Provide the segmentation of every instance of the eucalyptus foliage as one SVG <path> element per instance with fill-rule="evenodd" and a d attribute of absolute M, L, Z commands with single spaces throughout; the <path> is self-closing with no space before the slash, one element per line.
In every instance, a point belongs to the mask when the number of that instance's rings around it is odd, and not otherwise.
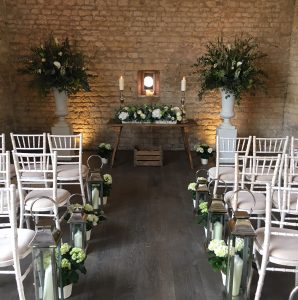
<path fill-rule="evenodd" d="M 193 73 L 197 75 L 200 83 L 200 89 L 198 93 L 200 100 L 206 91 L 218 88 L 222 88 L 229 92 L 234 94 L 238 104 L 241 98 L 242 92 L 248 92 L 255 94 L 256 90 L 265 87 L 265 83 L 266 73 L 258 65 L 261 59 L 268 56 L 258 49 L 259 47 L 255 40 L 251 37 L 245 38 L 236 37 L 233 44 L 225 44 L 222 39 L 219 39 L 215 42 L 209 42 L 207 45 L 207 52 L 202 56 L 198 58 L 196 63 L 191 66 L 195 69 Z"/>

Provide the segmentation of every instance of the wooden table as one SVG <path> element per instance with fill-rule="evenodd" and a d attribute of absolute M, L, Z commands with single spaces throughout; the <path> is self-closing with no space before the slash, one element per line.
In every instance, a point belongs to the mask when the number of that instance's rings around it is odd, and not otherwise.
<path fill-rule="evenodd" d="M 191 127 L 195 127 L 197 125 L 195 121 L 193 120 L 189 120 L 188 119 L 186 123 L 168 124 L 145 123 L 120 123 L 119 121 L 111 119 L 107 124 L 109 126 L 114 130 L 117 136 L 117 138 L 114 147 L 112 156 L 111 165 L 113 167 L 116 154 L 119 144 L 123 128 L 142 128 L 146 127 L 161 128 L 180 128 L 184 144 L 184 146 L 190 165 L 191 169 L 193 169 L 193 163 L 190 149 L 189 144 L 189 132 Z"/>

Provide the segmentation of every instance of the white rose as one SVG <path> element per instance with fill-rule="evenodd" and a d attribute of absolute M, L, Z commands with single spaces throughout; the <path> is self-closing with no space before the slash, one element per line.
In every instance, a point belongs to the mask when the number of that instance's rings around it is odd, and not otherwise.
<path fill-rule="evenodd" d="M 137 114 L 141 115 L 142 113 L 140 109 L 139 111 L 138 109 Z"/>
<path fill-rule="evenodd" d="M 61 67 L 61 66 L 60 62 L 56 61 L 53 62 L 53 63 L 57 68 L 58 69 L 62 68 Z"/>
<path fill-rule="evenodd" d="M 198 147 L 196 151 L 202 153 L 204 153 L 204 149 L 202 147 Z"/>
<path fill-rule="evenodd" d="M 211 147 L 207 149 L 207 152 L 211 154 L 213 150 Z"/>
<path fill-rule="evenodd" d="M 62 56 L 63 53 L 61 51 L 57 54 L 60 56 Z"/>
<path fill-rule="evenodd" d="M 110 144 L 106 144 L 105 147 L 107 150 L 111 150 L 111 145 Z"/>
<path fill-rule="evenodd" d="M 176 114 L 177 118 L 179 116 L 181 116 L 181 112 L 179 111 L 177 111 Z"/>
<path fill-rule="evenodd" d="M 130 115 L 126 112 L 121 112 L 118 117 L 119 119 L 123 121 L 127 119 L 129 116 Z"/>
<path fill-rule="evenodd" d="M 154 109 L 152 112 L 152 117 L 156 119 L 160 119 L 161 117 L 161 110 L 159 109 Z"/>
<path fill-rule="evenodd" d="M 181 121 L 182 120 L 182 116 L 180 115 L 178 116 L 177 117 L 177 121 Z"/>
<path fill-rule="evenodd" d="M 242 62 L 240 61 L 238 62 L 237 62 L 236 66 L 238 67 L 242 65 Z"/>
<path fill-rule="evenodd" d="M 141 114 L 141 119 L 145 119 L 146 117 L 146 115 L 145 114 Z"/>

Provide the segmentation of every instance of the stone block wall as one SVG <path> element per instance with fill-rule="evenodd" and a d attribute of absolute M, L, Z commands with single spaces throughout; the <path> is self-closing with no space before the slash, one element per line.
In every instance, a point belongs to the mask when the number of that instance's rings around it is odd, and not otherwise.
<path fill-rule="evenodd" d="M 72 41 L 77 41 L 77 47 L 85 53 L 90 76 L 91 92 L 78 94 L 69 98 L 69 120 L 72 124 L 75 132 L 83 132 L 85 148 L 95 148 L 100 141 L 112 142 L 116 136 L 106 124 L 119 106 L 118 77 L 123 74 L 125 81 L 125 103 L 134 104 L 152 101 L 176 105 L 180 104 L 180 83 L 182 76 L 186 76 L 187 81 L 186 104 L 187 116 L 196 120 L 199 126 L 191 132 L 191 144 L 201 141 L 215 144 L 215 130 L 220 122 L 220 96 L 218 92 L 208 93 L 200 103 L 197 97 L 198 84 L 190 66 L 204 53 L 206 42 L 216 40 L 220 34 L 227 41 L 232 41 L 236 34 L 247 33 L 258 39 L 261 49 L 269 55 L 262 63 L 269 76 L 267 94 L 260 93 L 255 96 L 244 95 L 240 106 L 235 108 L 236 115 L 234 122 L 238 128 L 239 136 L 254 134 L 261 136 L 273 136 L 280 135 L 282 131 L 289 60 L 289 52 L 294 6 L 294 0 L 252 0 L 248 1 L 228 0 L 149 0 L 67 0 L 13 0 L 1 2 L 6 4 L 5 16 L 6 32 L 9 43 L 9 58 L 5 64 L 11 71 L 11 80 L 15 85 L 10 93 L 15 119 L 14 123 L 6 123 L 17 132 L 36 132 L 49 131 L 55 119 L 53 96 L 40 100 L 38 95 L 27 87 L 29 78 L 17 74 L 16 70 L 19 66 L 18 56 L 26 54 L 31 45 L 39 45 L 51 32 L 59 39 L 67 37 Z M 166 149 L 181 149 L 183 145 L 179 130 L 141 129 L 123 132 L 120 148 L 130 150 L 135 144 L 144 147 L 154 144 L 161 144 Z M 137 98 L 137 70 L 160 70 L 160 99 Z M 5 99 L 0 88 L 0 96 L 1 106 Z M 4 69 L 0 68 L 0 76 L 5 77 Z"/>
<path fill-rule="evenodd" d="M 285 105 L 284 122 L 284 133 L 287 134 L 292 135 L 298 138 L 298 5 L 296 2 L 293 21 L 291 40 L 290 55 L 289 62 L 290 60 L 289 68 L 288 87 L 287 92 L 287 96 Z"/>

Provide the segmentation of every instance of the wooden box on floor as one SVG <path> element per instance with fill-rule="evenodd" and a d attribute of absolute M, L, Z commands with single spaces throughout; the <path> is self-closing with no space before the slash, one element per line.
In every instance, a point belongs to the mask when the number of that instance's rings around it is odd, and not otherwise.
<path fill-rule="evenodd" d="M 151 148 L 151 149 L 142 150 L 137 147 L 135 147 L 134 152 L 134 166 L 162 166 L 163 164 L 163 155 L 162 148 L 160 147 Z"/>

